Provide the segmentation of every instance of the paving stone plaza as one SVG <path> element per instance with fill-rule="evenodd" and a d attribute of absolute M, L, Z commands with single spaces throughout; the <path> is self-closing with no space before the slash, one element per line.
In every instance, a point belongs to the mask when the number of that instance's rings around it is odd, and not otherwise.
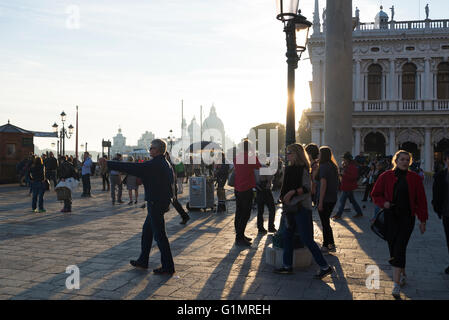
<path fill-rule="evenodd" d="M 388 261 L 388 248 L 385 242 L 373 234 L 369 227 L 369 220 L 373 211 L 372 204 L 365 201 L 364 218 L 353 219 L 354 212 L 345 212 L 342 220 L 331 222 L 336 240 L 337 252 L 326 257 L 335 270 L 334 274 L 320 281 L 311 279 L 318 267 L 315 263 L 304 269 L 296 269 L 294 275 L 280 275 L 272 273 L 273 267 L 266 264 L 265 253 L 272 240 L 272 234 L 264 235 L 257 234 L 256 213 L 253 209 L 246 234 L 254 239 L 251 249 L 234 246 L 234 223 L 235 201 L 228 201 L 228 213 L 202 212 L 190 212 L 191 220 L 184 226 L 179 224 L 181 218 L 173 208 L 166 214 L 166 226 L 175 263 L 176 272 L 173 277 L 156 275 L 150 271 L 160 265 L 160 254 L 154 242 L 148 272 L 131 267 L 128 260 L 137 258 L 140 251 L 141 230 L 147 211 L 136 206 L 127 206 L 127 194 L 123 196 L 124 204 L 112 206 L 109 192 L 101 192 L 100 178 L 92 178 L 92 198 L 80 198 L 81 188 L 74 194 L 73 213 L 59 213 L 62 206 L 53 191 L 47 192 L 44 199 L 45 213 L 32 213 L 28 189 L 14 185 L 0 185 L 0 299 L 83 299 L 220 300 L 303 300 L 307 299 L 330 300 L 392 300 L 392 271 Z M 421 235 L 416 225 L 408 247 L 407 261 L 408 284 L 402 289 L 401 298 L 408 300 L 449 299 L 449 276 L 443 273 L 449 262 L 442 224 L 429 205 L 429 219 L 426 233 Z M 80 273 L 80 289 L 66 289 L 66 280 L 71 274 L 66 272 L 67 266 L 78 266 Z M 367 279 L 371 274 L 372 266 L 379 266 L 379 287 L 367 286 Z M 315 210 L 314 215 L 315 239 L 319 245 L 322 239 L 319 218 Z M 180 199 L 184 206 L 188 200 L 187 187 Z M 228 199 L 233 199 L 232 188 L 226 191 Z M 280 213 L 276 214 L 276 227 L 279 227 Z M 430 186 L 426 185 L 427 197 L 431 195 Z M 357 198 L 360 202 L 362 194 L 358 191 Z M 143 199 L 143 188 L 139 199 Z"/>

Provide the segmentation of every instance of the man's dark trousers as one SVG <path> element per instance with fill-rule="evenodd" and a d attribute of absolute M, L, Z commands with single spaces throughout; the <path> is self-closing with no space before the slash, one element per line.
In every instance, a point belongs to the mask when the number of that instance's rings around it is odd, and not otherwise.
<path fill-rule="evenodd" d="M 91 174 L 84 174 L 86 175 L 82 175 L 83 191 L 83 195 L 90 195 L 91 193 L 90 175 Z"/>
<path fill-rule="evenodd" d="M 161 259 L 162 269 L 166 271 L 173 272 L 175 271 L 173 259 L 168 239 L 165 231 L 164 208 L 169 206 L 164 206 L 158 203 L 147 201 L 147 208 L 148 214 L 143 227 L 141 241 L 141 253 L 138 262 L 143 265 L 147 266 L 151 249 L 153 237 L 157 244 L 161 255 Z"/>
<path fill-rule="evenodd" d="M 275 225 L 274 221 L 275 219 L 275 206 L 274 199 L 272 193 L 270 189 L 263 189 L 257 191 L 256 201 L 258 213 L 257 218 L 257 223 L 258 229 L 264 229 L 264 220 L 263 216 L 265 203 L 267 205 L 269 213 L 268 222 L 268 229 L 274 229 Z"/>
<path fill-rule="evenodd" d="M 54 182 L 54 186 L 56 187 L 57 183 L 57 174 L 56 170 L 47 170 L 46 176 L 49 180 Z"/>
<path fill-rule="evenodd" d="M 235 222 L 234 222 L 236 234 L 236 240 L 240 240 L 244 239 L 244 233 L 251 213 L 252 207 L 253 195 L 253 191 L 254 190 L 250 189 L 245 191 L 240 192 L 235 190 L 236 202 L 236 207 Z"/>

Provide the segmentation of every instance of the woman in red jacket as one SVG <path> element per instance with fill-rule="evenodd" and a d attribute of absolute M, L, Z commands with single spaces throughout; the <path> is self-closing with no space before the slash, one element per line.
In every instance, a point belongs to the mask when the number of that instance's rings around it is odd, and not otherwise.
<path fill-rule="evenodd" d="M 373 188 L 371 196 L 375 204 L 385 210 L 385 221 L 390 257 L 389 263 L 393 266 L 393 275 L 394 287 L 392 293 L 394 297 L 400 298 L 400 287 L 405 285 L 406 279 L 405 269 L 406 257 L 406 248 L 415 224 L 415 215 L 420 221 L 420 230 L 422 235 L 425 231 L 426 221 L 428 217 L 427 202 L 424 188 L 421 177 L 408 169 L 412 161 L 412 157 L 410 153 L 403 150 L 397 151 L 392 160 L 393 169 L 387 171 L 380 175 Z"/>

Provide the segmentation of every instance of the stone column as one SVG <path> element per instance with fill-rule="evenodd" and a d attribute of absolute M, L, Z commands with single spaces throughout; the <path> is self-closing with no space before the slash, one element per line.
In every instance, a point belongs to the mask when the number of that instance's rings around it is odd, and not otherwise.
<path fill-rule="evenodd" d="M 424 110 L 432 110 L 432 100 L 431 102 L 433 95 L 433 79 L 431 78 L 430 65 L 430 58 L 426 58 L 424 59 L 425 63 L 425 66 L 423 86 L 424 94 L 423 98 L 424 100 Z"/>
<path fill-rule="evenodd" d="M 396 144 L 395 139 L 396 141 L 395 134 L 395 130 L 394 128 L 390 128 L 389 131 L 389 154 L 387 155 L 394 155 L 397 150 L 396 149 Z"/>
<path fill-rule="evenodd" d="M 363 84 L 361 78 L 361 60 L 359 59 L 355 59 L 355 111 L 362 111 L 361 94 L 361 88 L 363 88 Z"/>
<path fill-rule="evenodd" d="M 317 61 L 313 61 L 312 68 L 313 68 L 312 73 L 313 78 L 312 87 L 312 111 L 317 112 L 321 112 L 320 108 L 322 100 L 321 97 L 322 97 L 321 78 L 321 62 L 322 61 L 318 60 Z"/>
<path fill-rule="evenodd" d="M 361 147 L 361 132 L 359 128 L 355 128 L 355 132 L 354 147 L 354 154 L 353 152 L 354 157 L 358 155 L 359 155 Z"/>
<path fill-rule="evenodd" d="M 389 81 L 388 90 L 389 94 L 387 98 L 390 102 L 389 106 L 389 110 L 397 110 L 396 106 L 397 94 L 396 88 L 395 65 L 395 61 L 394 59 L 390 59 L 390 64 Z"/>
<path fill-rule="evenodd" d="M 319 146 L 321 145 L 320 128 L 312 128 L 311 131 L 311 141 Z"/>
<path fill-rule="evenodd" d="M 429 172 L 431 171 L 432 152 L 431 147 L 431 128 L 425 128 L 425 134 L 424 153 L 424 171 Z"/>
<path fill-rule="evenodd" d="M 325 144 L 331 147 L 336 158 L 340 159 L 345 152 L 352 150 L 352 113 L 353 109 L 352 90 L 352 77 L 352 0 L 327 0 L 326 13 L 326 43 L 325 47 L 326 59 L 325 100 L 324 125 L 324 140 Z"/>

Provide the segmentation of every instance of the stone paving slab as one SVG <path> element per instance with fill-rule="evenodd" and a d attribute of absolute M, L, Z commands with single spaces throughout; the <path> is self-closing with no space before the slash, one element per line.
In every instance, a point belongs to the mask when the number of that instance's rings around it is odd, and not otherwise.
<path fill-rule="evenodd" d="M 127 193 L 123 195 L 125 204 L 112 206 L 109 192 L 101 192 L 101 180 L 95 177 L 92 181 L 93 198 L 80 198 L 81 189 L 74 193 L 73 213 L 67 214 L 59 212 L 62 207 L 54 192 L 45 193 L 46 214 L 31 213 L 31 200 L 27 189 L 12 185 L 0 185 L 0 299 L 101 300 L 107 299 L 196 300 L 226 299 L 245 300 L 308 300 L 312 299 L 341 300 L 392 300 L 392 269 L 388 262 L 388 245 L 369 230 L 369 219 L 374 211 L 371 203 L 363 201 L 365 217 L 353 220 L 353 212 L 345 212 L 342 220 L 331 222 L 338 252 L 326 257 L 336 272 L 322 281 L 311 279 L 318 267 L 314 262 L 310 267 L 296 270 L 294 275 L 280 275 L 272 273 L 273 267 L 265 264 L 265 253 L 273 235 L 257 234 L 256 213 L 254 209 L 247 227 L 247 235 L 253 238 L 252 248 L 241 248 L 234 246 L 234 223 L 235 201 L 228 201 L 228 213 L 220 213 L 196 211 L 190 212 L 191 220 L 184 226 L 178 223 L 182 220 L 173 208 L 165 214 L 166 226 L 177 272 L 173 277 L 153 275 L 151 269 L 160 266 L 160 255 L 155 242 L 151 253 L 149 271 L 136 270 L 129 265 L 129 260 L 137 257 L 140 251 L 141 230 L 147 211 L 134 205 L 127 206 Z M 407 257 L 408 285 L 402 290 L 402 299 L 408 300 L 449 299 L 449 276 L 442 271 L 449 265 L 449 258 L 441 222 L 430 208 L 426 234 L 421 235 L 416 227 L 409 243 Z M 74 264 L 80 269 L 80 289 L 66 289 L 66 281 L 69 276 L 65 268 Z M 379 267 L 379 288 L 367 288 L 367 267 L 372 265 Z M 322 239 L 321 225 L 317 213 L 313 212 L 315 239 L 319 245 Z M 187 187 L 180 197 L 181 204 L 188 202 Z M 230 188 L 227 193 L 229 199 L 234 197 Z M 356 199 L 361 200 L 361 192 L 356 192 Z M 280 216 L 278 212 L 275 226 L 279 225 Z M 428 185 L 426 189 L 428 198 L 431 190 Z"/>

